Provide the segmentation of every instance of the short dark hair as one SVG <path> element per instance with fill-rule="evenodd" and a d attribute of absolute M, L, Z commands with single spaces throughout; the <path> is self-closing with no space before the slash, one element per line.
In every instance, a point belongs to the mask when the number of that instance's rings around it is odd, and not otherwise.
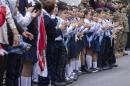
<path fill-rule="evenodd" d="M 99 15 L 103 10 L 104 12 L 103 8 L 97 8 L 96 11 Z"/>
<path fill-rule="evenodd" d="M 55 7 L 55 2 L 56 4 L 55 0 L 41 0 L 41 1 L 43 5 L 43 9 L 45 9 L 48 13 L 52 13 Z"/>
<path fill-rule="evenodd" d="M 61 1 L 60 0 L 57 4 L 58 8 L 59 11 L 68 10 L 67 4 Z"/>

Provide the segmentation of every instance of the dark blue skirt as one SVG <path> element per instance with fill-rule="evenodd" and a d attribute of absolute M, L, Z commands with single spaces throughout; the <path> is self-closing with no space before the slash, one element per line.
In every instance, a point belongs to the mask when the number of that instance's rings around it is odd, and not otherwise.
<path fill-rule="evenodd" d="M 92 47 L 93 52 L 98 53 L 100 52 L 100 46 L 99 37 L 98 36 L 96 37 L 92 40 L 92 44 L 91 49 Z"/>
<path fill-rule="evenodd" d="M 30 50 L 25 52 L 24 51 L 23 57 L 23 61 L 29 61 L 33 63 L 34 65 L 37 61 L 37 48 L 32 46 Z"/>
<path fill-rule="evenodd" d="M 71 37 L 71 38 L 68 44 L 69 58 L 68 56 L 69 59 L 73 58 L 77 58 L 78 54 L 78 44 L 79 43 L 75 42 L 75 36 Z"/>
<path fill-rule="evenodd" d="M 84 36 L 85 46 L 87 48 L 91 48 L 93 52 L 97 53 L 100 52 L 100 47 L 99 36 L 94 36 L 90 43 L 91 46 L 89 46 L 89 42 L 86 37 L 87 36 Z"/>
<path fill-rule="evenodd" d="M 82 52 L 85 47 L 85 42 L 83 38 L 82 40 L 78 40 L 77 42 L 78 46 L 78 54 L 79 52 L 80 54 L 81 50 Z"/>
<path fill-rule="evenodd" d="M 27 44 L 28 43 L 32 45 L 30 50 L 25 52 L 24 51 L 23 57 L 23 61 L 29 61 L 33 63 L 34 65 L 36 63 L 38 59 L 37 58 L 37 36 L 38 35 L 34 34 L 34 39 L 32 40 L 26 39 L 28 38 L 23 37 L 23 42 L 24 40 Z"/>

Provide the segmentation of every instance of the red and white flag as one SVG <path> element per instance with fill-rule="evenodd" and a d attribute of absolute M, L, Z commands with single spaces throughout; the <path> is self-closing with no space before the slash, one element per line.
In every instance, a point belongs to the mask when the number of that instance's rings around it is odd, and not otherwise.
<path fill-rule="evenodd" d="M 44 18 L 42 13 L 39 17 L 38 24 L 39 24 L 38 27 L 38 34 L 37 47 L 37 56 L 38 60 L 37 65 L 37 73 L 44 76 L 44 77 L 47 76 L 47 71 L 46 58 L 45 50 L 46 48 L 46 40 L 47 36 L 46 38 L 46 32 L 44 22 Z"/>

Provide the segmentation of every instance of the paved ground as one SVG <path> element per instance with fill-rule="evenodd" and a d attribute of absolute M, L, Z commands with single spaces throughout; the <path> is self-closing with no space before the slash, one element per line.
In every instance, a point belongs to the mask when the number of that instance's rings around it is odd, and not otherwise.
<path fill-rule="evenodd" d="M 111 70 L 104 71 L 97 73 L 89 74 L 81 76 L 79 80 L 78 81 L 73 83 L 74 84 L 68 85 L 71 86 L 130 86 L 130 53 L 129 51 L 129 55 L 124 57 L 118 58 L 117 60 L 117 64 L 120 66 L 117 68 L 115 68 Z"/>

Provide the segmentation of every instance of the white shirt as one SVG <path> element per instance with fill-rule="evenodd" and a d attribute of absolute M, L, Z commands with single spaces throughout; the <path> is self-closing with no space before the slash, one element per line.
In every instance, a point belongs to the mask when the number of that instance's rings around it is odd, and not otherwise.
<path fill-rule="evenodd" d="M 17 28 L 16 27 L 14 21 L 12 17 L 12 15 L 9 8 L 6 3 L 5 0 L 1 0 L 2 4 L 6 7 L 7 12 L 6 13 L 6 20 L 3 26 L 1 27 L 0 28 L 0 43 L 5 44 L 9 44 L 8 37 L 8 33 L 7 28 L 8 30 L 7 25 L 7 21 L 11 29 Z"/>

